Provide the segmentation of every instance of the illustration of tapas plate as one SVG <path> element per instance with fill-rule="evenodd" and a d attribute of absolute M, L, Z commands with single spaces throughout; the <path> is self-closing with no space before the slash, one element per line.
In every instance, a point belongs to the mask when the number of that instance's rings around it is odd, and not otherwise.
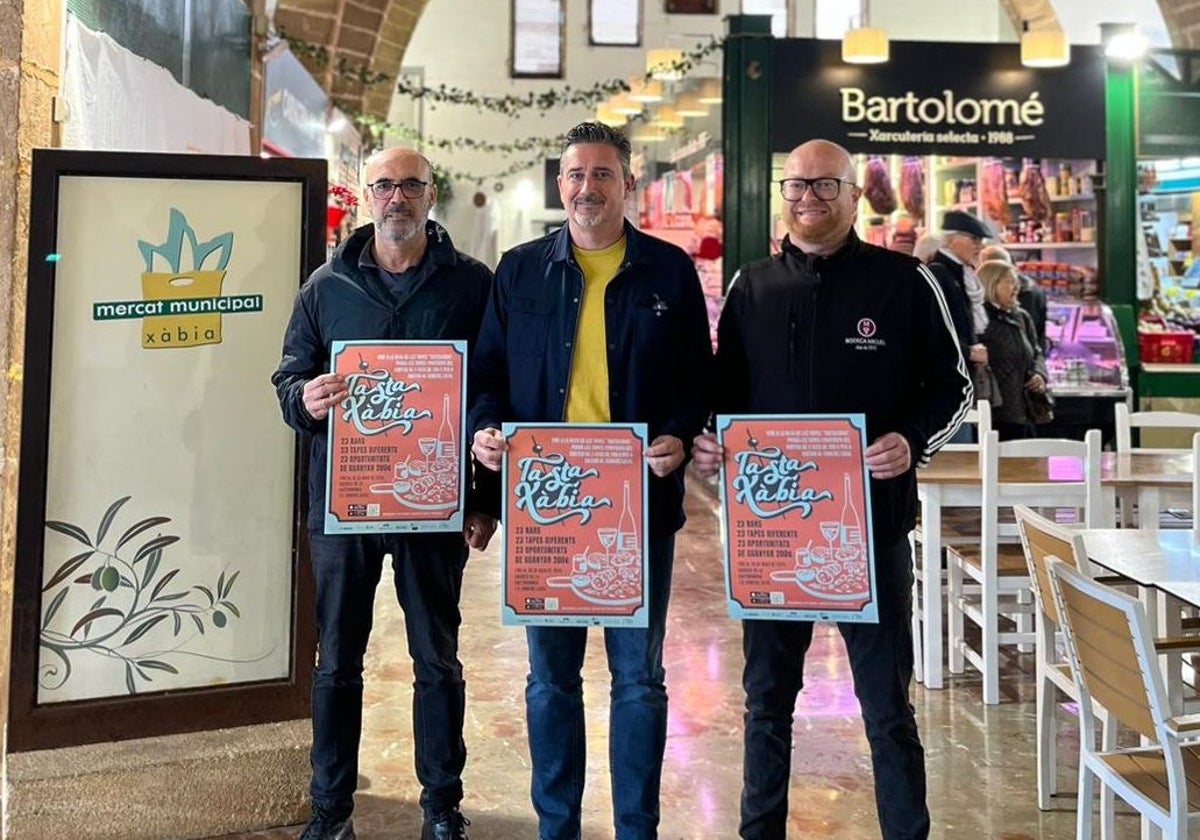
<path fill-rule="evenodd" d="M 619 606 L 633 606 L 643 601 L 640 584 L 641 572 L 640 566 L 628 566 L 623 568 L 607 567 L 598 571 L 567 576 L 556 576 L 547 578 L 546 582 L 548 586 L 556 588 L 569 588 L 582 600 L 600 606 L 614 607 Z"/>
<path fill-rule="evenodd" d="M 859 601 L 869 597 L 869 581 L 867 577 L 867 564 L 864 560 L 841 563 L 834 561 L 813 569 L 787 570 L 777 570 L 771 573 L 770 577 L 773 582 L 794 584 L 803 592 L 815 598 L 830 601 Z"/>

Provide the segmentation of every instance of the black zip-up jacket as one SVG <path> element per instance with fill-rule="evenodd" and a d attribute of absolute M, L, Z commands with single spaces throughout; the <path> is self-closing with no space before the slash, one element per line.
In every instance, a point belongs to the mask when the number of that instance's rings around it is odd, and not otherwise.
<path fill-rule="evenodd" d="M 927 265 L 938 281 L 947 304 L 958 338 L 960 349 L 964 356 L 968 356 L 970 347 L 977 342 L 971 310 L 971 303 L 965 287 L 965 270 L 962 264 L 954 261 L 940 251 L 932 257 Z"/>
<path fill-rule="evenodd" d="M 612 423 L 646 423 L 650 441 L 663 434 L 678 437 L 688 451 L 694 436 L 701 431 L 710 411 L 712 356 L 706 306 L 693 262 L 679 247 L 640 232 L 625 223 L 625 259 L 604 292 L 610 415 Z M 500 262 L 483 326 L 471 362 L 471 423 L 475 431 L 506 422 L 563 422 L 584 283 L 582 271 L 573 255 L 567 225 L 558 231 L 508 251 Z M 663 479 L 649 474 L 648 529 L 651 538 L 667 537 L 683 525 L 683 466 Z"/>
<path fill-rule="evenodd" d="M 933 274 L 912 257 L 863 243 L 852 230 L 846 243 L 830 257 L 810 257 L 785 240 L 782 254 L 746 265 L 734 278 L 720 319 L 717 356 L 717 413 L 794 414 L 823 413 L 863 413 L 867 418 L 867 445 L 888 432 L 900 432 L 907 439 L 915 466 L 922 465 L 954 434 L 972 403 L 972 387 L 943 295 Z M 916 502 L 916 473 L 913 469 L 894 479 L 870 481 L 874 537 L 879 545 L 898 540 L 914 526 Z"/>
<path fill-rule="evenodd" d="M 311 436 L 308 481 L 308 528 L 317 532 L 324 528 L 328 420 L 315 421 L 303 406 L 303 384 L 329 370 L 331 343 L 335 340 L 465 340 L 469 348 L 477 338 L 493 279 L 491 271 L 480 262 L 456 250 L 446 230 L 432 220 L 426 224 L 427 251 L 400 297 L 390 290 L 374 269 L 363 270 L 359 261 L 374 236 L 373 224 L 359 228 L 337 249 L 329 261 L 313 273 L 299 291 L 284 338 L 282 359 L 272 378 L 286 424 L 297 432 Z M 477 469 L 466 500 L 466 510 L 499 516 L 499 481 L 494 472 Z M 469 446 L 463 445 L 463 457 L 470 458 Z"/>

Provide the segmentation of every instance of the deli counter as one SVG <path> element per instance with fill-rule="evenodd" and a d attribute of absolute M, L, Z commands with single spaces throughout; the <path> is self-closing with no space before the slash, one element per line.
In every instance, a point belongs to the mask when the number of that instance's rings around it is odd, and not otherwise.
<path fill-rule="evenodd" d="M 1081 301 L 1051 297 L 1047 303 L 1046 337 L 1047 341 L 1046 361 L 1050 388 L 1056 399 L 1054 422 L 1039 429 L 1039 435 L 1082 439 L 1089 428 L 1099 428 L 1107 445 L 1113 441 L 1115 430 L 1114 407 L 1117 402 L 1131 402 L 1131 392 L 1128 369 L 1118 328 L 1110 308 L 1099 301 Z"/>

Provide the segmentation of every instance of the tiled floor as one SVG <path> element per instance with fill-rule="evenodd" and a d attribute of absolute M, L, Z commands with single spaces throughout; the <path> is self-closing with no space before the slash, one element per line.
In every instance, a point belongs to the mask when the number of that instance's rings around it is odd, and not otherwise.
<path fill-rule="evenodd" d="M 689 522 L 678 541 L 666 656 L 671 703 L 669 736 L 663 781 L 661 837 L 665 840 L 735 838 L 741 774 L 740 626 L 726 617 L 714 499 L 694 486 L 688 497 Z M 928 691 L 916 684 L 912 692 L 927 754 L 932 838 L 1016 840 L 1074 838 L 1075 770 L 1060 770 L 1061 795 L 1051 813 L 1036 809 L 1032 655 L 1013 657 L 1002 679 L 1004 702 L 988 709 L 982 705 L 977 677 L 952 678 L 946 691 Z M 497 538 L 491 550 L 470 560 L 465 585 L 462 657 L 468 681 L 466 801 L 472 840 L 536 840 L 536 826 L 528 796 L 529 767 L 524 728 L 523 693 L 526 669 L 524 632 L 499 626 Z M 796 713 L 789 838 L 826 837 L 859 840 L 878 837 L 869 758 L 840 638 L 833 627 L 822 627 L 809 654 L 806 685 Z M 386 581 L 379 589 L 367 677 L 365 730 L 355 820 L 360 840 L 416 840 L 420 818 L 410 750 L 411 677 L 398 610 Z M 606 741 L 608 677 L 601 644 L 592 643 L 585 668 L 589 763 L 584 820 L 584 840 L 612 838 Z M 239 835 L 237 840 L 291 840 L 298 828 Z M 1138 821 L 1128 813 L 1118 816 L 1118 838 L 1139 837 Z M 1069 756 L 1078 742 L 1066 726 L 1059 747 Z"/>

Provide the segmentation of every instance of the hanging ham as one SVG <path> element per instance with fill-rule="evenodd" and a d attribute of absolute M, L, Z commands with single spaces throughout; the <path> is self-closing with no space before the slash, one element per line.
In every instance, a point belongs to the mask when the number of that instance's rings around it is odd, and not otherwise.
<path fill-rule="evenodd" d="M 916 220 L 923 219 L 925 215 L 924 175 L 919 157 L 906 157 L 901 170 L 901 200 L 906 210 L 911 217 Z"/>
<path fill-rule="evenodd" d="M 879 156 L 871 156 L 867 162 L 865 177 L 864 194 L 872 210 L 879 215 L 888 215 L 895 211 L 897 204 L 895 193 L 892 186 L 886 162 Z"/>

